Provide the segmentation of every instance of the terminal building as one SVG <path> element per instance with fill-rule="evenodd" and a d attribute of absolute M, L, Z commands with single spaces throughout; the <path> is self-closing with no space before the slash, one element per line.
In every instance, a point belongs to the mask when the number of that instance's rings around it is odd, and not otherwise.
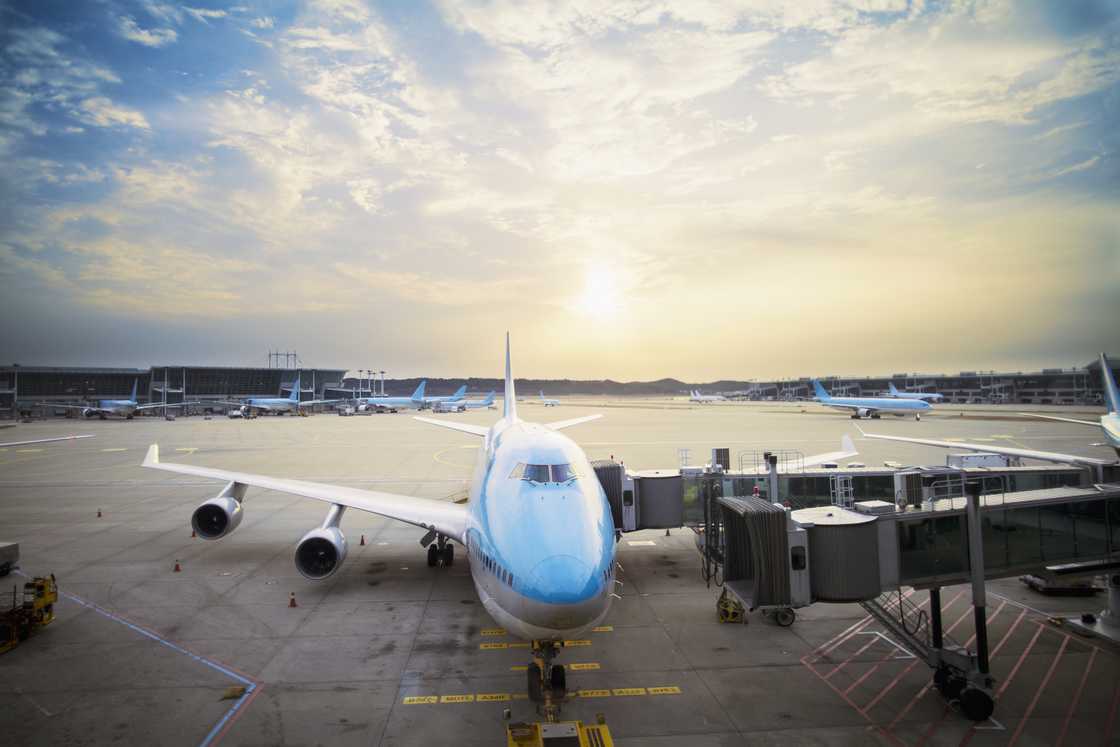
<path fill-rule="evenodd" d="M 146 368 L 39 367 L 14 365 L 0 368 L 0 411 L 13 413 L 39 409 L 39 403 L 83 404 L 102 399 L 128 399 L 135 387 L 139 404 L 162 403 L 174 404 L 185 401 L 213 401 L 216 408 L 225 409 L 221 401 L 235 401 L 250 397 L 270 397 L 287 396 L 298 375 L 303 400 L 324 398 L 324 390 L 338 388 L 345 373 L 343 369 L 162 366 Z"/>

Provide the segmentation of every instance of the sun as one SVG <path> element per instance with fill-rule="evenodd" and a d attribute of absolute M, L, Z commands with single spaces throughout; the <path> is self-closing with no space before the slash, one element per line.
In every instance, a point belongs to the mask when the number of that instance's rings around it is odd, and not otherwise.
<path fill-rule="evenodd" d="M 596 267 L 587 271 L 583 293 L 577 298 L 574 306 L 575 310 L 595 321 L 607 321 L 615 319 L 620 313 L 623 307 L 620 289 L 613 272 L 604 267 Z"/>

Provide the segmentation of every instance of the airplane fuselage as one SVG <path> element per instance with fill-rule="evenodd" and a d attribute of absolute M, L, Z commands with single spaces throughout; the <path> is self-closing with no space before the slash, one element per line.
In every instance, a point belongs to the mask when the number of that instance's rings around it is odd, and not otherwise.
<path fill-rule="evenodd" d="M 485 608 L 498 624 L 521 638 L 550 640 L 575 638 L 601 622 L 609 610 L 614 581 L 614 526 L 607 498 L 583 450 L 565 436 L 540 425 L 503 419 L 493 426 L 479 455 L 470 490 L 470 518 L 464 539 L 476 590 Z M 540 467 L 564 465 L 545 482 Z M 558 479 L 574 473 L 574 479 Z M 542 477 L 531 481 L 524 477 Z"/>
<path fill-rule="evenodd" d="M 929 403 L 922 400 L 910 399 L 880 398 L 832 397 L 827 399 L 817 398 L 822 405 L 850 410 L 865 410 L 871 412 L 922 412 L 932 409 Z"/>
<path fill-rule="evenodd" d="M 1100 423 L 1103 432 L 1107 441 L 1120 458 L 1120 413 L 1112 412 L 1101 416 Z"/>

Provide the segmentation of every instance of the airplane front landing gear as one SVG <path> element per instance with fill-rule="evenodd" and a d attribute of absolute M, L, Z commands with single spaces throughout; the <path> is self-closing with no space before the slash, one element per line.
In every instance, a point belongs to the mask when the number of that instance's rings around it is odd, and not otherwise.
<path fill-rule="evenodd" d="M 534 640 L 531 644 L 533 660 L 528 669 L 528 694 L 530 699 L 537 704 L 538 713 L 542 713 L 550 723 L 558 720 L 562 704 L 567 697 L 566 680 L 566 671 L 563 665 L 552 663 L 563 642 Z"/>

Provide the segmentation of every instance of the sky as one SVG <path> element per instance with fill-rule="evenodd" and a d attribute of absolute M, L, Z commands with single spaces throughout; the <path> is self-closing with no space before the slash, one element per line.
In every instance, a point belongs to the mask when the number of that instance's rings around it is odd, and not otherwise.
<path fill-rule="evenodd" d="M 1075 366 L 1120 346 L 1120 0 L 1066 2 L 849 0 L 483 2 L 322 0 L 303 2 L 117 0 L 0 2 L 0 362 L 33 365 L 265 364 L 268 349 L 297 350 L 305 366 L 385 369 L 388 376 L 499 376 L 505 331 L 512 333 L 516 373 L 531 377 L 705 380 Z"/>

